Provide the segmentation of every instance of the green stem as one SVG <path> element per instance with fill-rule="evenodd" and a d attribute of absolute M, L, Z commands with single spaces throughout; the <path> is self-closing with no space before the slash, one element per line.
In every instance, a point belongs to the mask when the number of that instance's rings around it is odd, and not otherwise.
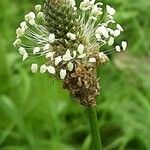
<path fill-rule="evenodd" d="M 93 144 L 94 150 L 102 150 L 101 138 L 100 135 L 98 123 L 97 117 L 96 108 L 95 106 L 90 106 L 92 107 L 87 107 L 88 116 L 91 129 L 92 138 L 93 140 Z"/>

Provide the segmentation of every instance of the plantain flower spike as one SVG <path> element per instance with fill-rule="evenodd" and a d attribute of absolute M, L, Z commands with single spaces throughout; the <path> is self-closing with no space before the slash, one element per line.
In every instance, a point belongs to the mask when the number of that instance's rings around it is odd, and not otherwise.
<path fill-rule="evenodd" d="M 44 6 L 36 5 L 34 10 L 25 15 L 25 20 L 21 22 L 19 27 L 16 31 L 17 37 L 13 45 L 18 48 L 18 52 L 22 55 L 22 61 L 34 56 L 36 61 L 31 65 L 31 70 L 34 74 L 38 71 L 42 74 L 46 72 L 55 77 L 63 81 L 63 87 L 68 90 L 69 90 L 71 95 L 84 106 L 92 106 L 96 105 L 96 97 L 99 93 L 100 87 L 96 73 L 97 68 L 101 65 L 109 61 L 108 55 L 115 51 L 120 52 L 125 51 L 127 47 L 127 42 L 122 40 L 121 44 L 115 45 L 115 38 L 119 36 L 123 31 L 123 29 L 120 24 L 117 24 L 114 18 L 116 11 L 114 8 L 108 5 L 104 6 L 102 2 L 95 3 L 95 0 L 83 0 L 77 8 L 75 0 L 46 0 Z M 112 47 L 109 50 L 108 47 Z"/>

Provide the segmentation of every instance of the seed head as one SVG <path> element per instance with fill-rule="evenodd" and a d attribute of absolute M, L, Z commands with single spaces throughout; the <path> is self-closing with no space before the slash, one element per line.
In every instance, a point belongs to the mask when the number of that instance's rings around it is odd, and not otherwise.
<path fill-rule="evenodd" d="M 68 89 L 73 97 L 76 99 L 82 104 L 86 106 L 96 105 L 95 97 L 99 94 L 99 89 L 100 89 L 98 80 L 96 74 L 96 70 L 98 66 L 105 63 L 109 60 L 108 55 L 114 52 L 120 52 L 126 50 L 127 46 L 127 42 L 122 40 L 121 45 L 116 45 L 109 50 L 102 51 L 102 47 L 107 46 L 105 47 L 113 46 L 115 42 L 115 38 L 117 37 L 124 31 L 120 24 L 116 23 L 114 17 L 116 10 L 112 7 L 108 5 L 104 6 L 102 2 L 95 3 L 95 0 L 83 0 L 80 5 L 77 9 L 75 0 L 46 0 L 44 6 L 38 5 L 35 6 L 35 11 L 32 11 L 25 15 L 25 21 L 21 22 L 20 27 L 16 30 L 17 38 L 13 44 L 16 47 L 18 47 L 19 52 L 23 56 L 23 61 L 32 56 L 38 57 L 43 57 L 43 62 L 44 63 L 40 64 L 41 61 L 35 63 L 31 65 L 31 70 L 34 74 L 39 70 L 42 74 L 47 72 L 51 75 L 53 75 L 64 82 L 64 88 Z"/>

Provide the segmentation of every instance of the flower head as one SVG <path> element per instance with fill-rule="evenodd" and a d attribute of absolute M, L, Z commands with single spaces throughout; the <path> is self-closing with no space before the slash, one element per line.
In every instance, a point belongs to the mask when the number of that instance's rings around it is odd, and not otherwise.
<path fill-rule="evenodd" d="M 68 89 L 73 96 L 79 100 L 82 104 L 87 106 L 96 104 L 95 99 L 99 92 L 99 84 L 96 75 L 96 68 L 100 65 L 108 61 L 108 55 L 113 52 L 120 52 L 126 50 L 127 46 L 127 41 L 122 41 L 120 45 L 116 45 L 109 50 L 101 51 L 103 46 L 113 46 L 116 38 L 124 31 L 120 24 L 118 24 L 114 18 L 116 11 L 113 7 L 107 5 L 105 6 L 102 2 L 95 3 L 95 0 L 84 0 L 80 3 L 80 7 L 76 9 L 76 4 L 75 0 L 46 0 L 43 8 L 40 4 L 35 6 L 35 11 L 32 11 L 25 15 L 25 21 L 21 22 L 20 27 L 16 30 L 17 38 L 13 44 L 16 47 L 18 47 L 19 51 L 23 58 L 23 61 L 31 56 L 39 57 L 43 57 L 43 63 L 36 62 L 31 65 L 31 70 L 34 74 L 39 70 L 42 74 L 47 72 L 48 73 L 55 76 L 60 79 L 64 81 L 64 88 Z"/>

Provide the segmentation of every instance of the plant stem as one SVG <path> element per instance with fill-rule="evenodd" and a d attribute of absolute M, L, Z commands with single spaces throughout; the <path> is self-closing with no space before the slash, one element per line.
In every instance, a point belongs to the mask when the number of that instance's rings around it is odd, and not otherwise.
<path fill-rule="evenodd" d="M 87 107 L 87 109 L 88 117 L 91 129 L 92 138 L 93 140 L 93 144 L 94 150 L 102 150 L 101 138 L 100 135 L 98 123 L 96 110 L 96 106 L 89 106 L 91 107 Z"/>

